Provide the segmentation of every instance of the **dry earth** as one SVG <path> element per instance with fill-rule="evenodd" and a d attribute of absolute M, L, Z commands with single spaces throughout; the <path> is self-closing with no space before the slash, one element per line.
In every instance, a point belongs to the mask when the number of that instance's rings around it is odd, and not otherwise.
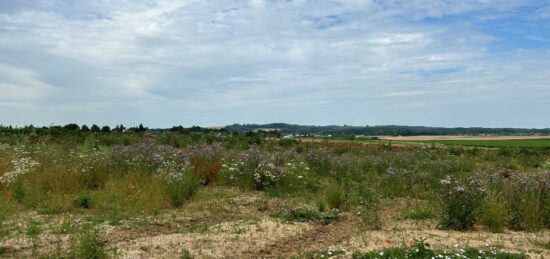
<path fill-rule="evenodd" d="M 341 258 L 349 258 L 354 251 L 364 252 L 394 245 L 407 244 L 411 240 L 423 238 L 435 248 L 454 249 L 465 246 L 480 248 L 493 248 L 513 252 L 524 252 L 533 258 L 550 258 L 550 251 L 536 244 L 550 241 L 550 231 L 546 230 L 533 233 L 508 231 L 497 234 L 480 228 L 475 231 L 463 232 L 436 230 L 436 220 L 415 221 L 402 218 L 412 202 L 398 199 L 383 202 L 381 214 L 383 224 L 381 230 L 366 230 L 363 226 L 361 218 L 350 213 L 342 214 L 339 219 L 328 224 L 314 223 L 288 222 L 273 216 L 273 212 L 280 208 L 281 201 L 264 197 L 260 194 L 246 193 L 222 202 L 224 207 L 212 206 L 211 202 L 216 202 L 219 206 L 220 201 L 192 202 L 180 210 L 170 211 L 153 216 L 126 220 L 117 226 L 112 226 L 105 222 L 99 224 L 105 244 L 111 248 L 116 248 L 116 258 L 178 258 L 184 248 L 188 250 L 197 258 L 287 258 L 294 255 L 301 255 L 309 251 L 322 251 L 331 247 L 344 252 Z M 12 233 L 0 239 L 0 245 L 7 248 L 6 258 L 17 258 L 32 257 L 31 240 L 24 235 L 27 222 L 33 221 L 39 222 L 44 230 L 40 237 L 38 252 L 45 253 L 53 251 L 57 242 L 65 250 L 69 245 L 69 234 L 58 234 L 55 230 L 67 216 L 46 216 L 33 213 L 27 213 L 2 224 L 3 229 L 9 227 L 13 229 Z M 74 215 L 76 224 L 84 221 L 83 215 Z"/>

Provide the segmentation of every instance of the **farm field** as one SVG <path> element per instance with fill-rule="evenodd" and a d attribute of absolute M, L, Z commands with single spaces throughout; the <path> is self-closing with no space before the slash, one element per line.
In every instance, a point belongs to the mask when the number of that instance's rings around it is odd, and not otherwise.
<path fill-rule="evenodd" d="M 368 145 L 351 141 L 336 142 L 268 139 L 252 134 L 183 133 L 178 134 L 116 133 L 91 133 L 77 132 L 53 135 L 0 134 L 0 257 L 14 258 L 329 258 L 428 258 L 440 256 L 454 258 L 550 258 L 550 149 L 516 148 L 472 149 L 458 146 L 389 145 L 384 141 L 373 141 Z"/>
<path fill-rule="evenodd" d="M 379 137 L 328 137 L 302 138 L 302 140 L 307 141 L 320 142 L 318 141 L 331 142 L 349 142 L 371 144 L 395 144 L 399 145 L 416 144 L 436 144 L 452 146 L 483 147 L 491 148 L 495 147 L 508 148 L 550 148 L 550 137 L 546 136 L 498 136 L 486 137 L 464 136 L 411 136 L 393 137 L 381 136 Z"/>
<path fill-rule="evenodd" d="M 466 146 L 481 147 L 514 147 L 537 148 L 550 148 L 550 136 L 490 136 L 486 137 L 468 136 L 411 136 L 409 137 L 383 137 L 380 139 L 385 140 L 394 141 L 397 143 L 421 143 Z"/>
<path fill-rule="evenodd" d="M 550 148 L 550 139 L 507 139 L 505 140 L 437 140 L 419 141 L 415 141 L 415 142 L 440 144 L 449 145 L 469 146 L 482 147 L 516 147 L 539 148 Z"/>

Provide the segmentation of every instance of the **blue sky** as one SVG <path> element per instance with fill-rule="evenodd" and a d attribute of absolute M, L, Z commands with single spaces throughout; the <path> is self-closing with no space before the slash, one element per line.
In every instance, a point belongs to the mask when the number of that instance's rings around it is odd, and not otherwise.
<path fill-rule="evenodd" d="M 388 0 L 272 0 L 214 1 L 198 0 L 158 1 L 144 0 L 96 1 L 13 0 L 0 2 L 0 124 L 7 125 L 84 123 L 136 125 L 142 123 L 154 127 L 185 125 L 215 126 L 236 123 L 257 123 L 280 122 L 321 125 L 335 124 L 364 125 L 398 124 L 403 125 L 513 127 L 550 127 L 550 0 L 460 0 Z"/>

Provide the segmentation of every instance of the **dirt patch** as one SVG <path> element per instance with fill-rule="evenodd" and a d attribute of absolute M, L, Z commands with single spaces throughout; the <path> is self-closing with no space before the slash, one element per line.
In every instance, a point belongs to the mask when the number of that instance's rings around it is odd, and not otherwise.
<path fill-rule="evenodd" d="M 244 253 L 247 257 L 256 258 L 287 256 L 294 255 L 303 251 L 307 251 L 319 249 L 323 249 L 329 246 L 342 243 L 346 239 L 350 237 L 357 228 L 359 224 L 358 218 L 351 216 L 344 216 L 338 221 L 327 224 L 317 224 L 310 230 L 300 234 L 291 236 L 277 241 L 268 243 L 264 246 L 254 247 L 250 250 Z"/>
<path fill-rule="evenodd" d="M 178 258 L 183 248 L 191 252 L 194 256 L 201 258 L 245 258 L 256 257 L 246 252 L 256 247 L 264 247 L 279 240 L 284 239 L 290 236 L 301 236 L 308 232 L 311 227 L 305 223 L 286 223 L 270 218 L 266 217 L 258 220 L 242 220 L 231 222 L 225 222 L 217 225 L 211 226 L 203 232 L 193 232 L 163 235 L 154 236 L 127 241 L 115 244 L 118 247 L 121 258 Z"/>

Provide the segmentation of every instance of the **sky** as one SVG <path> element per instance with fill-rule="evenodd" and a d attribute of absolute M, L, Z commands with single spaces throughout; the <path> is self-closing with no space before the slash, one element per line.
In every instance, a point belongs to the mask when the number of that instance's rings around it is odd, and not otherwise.
<path fill-rule="evenodd" d="M 53 125 L 70 123 L 132 126 L 142 123 L 150 127 L 191 126 L 218 126 L 236 123 L 259 123 L 282 122 L 312 125 L 394 125 L 511 127 L 550 128 L 550 0 L 232 0 L 111 0 L 0 0 L 0 125 Z"/>

